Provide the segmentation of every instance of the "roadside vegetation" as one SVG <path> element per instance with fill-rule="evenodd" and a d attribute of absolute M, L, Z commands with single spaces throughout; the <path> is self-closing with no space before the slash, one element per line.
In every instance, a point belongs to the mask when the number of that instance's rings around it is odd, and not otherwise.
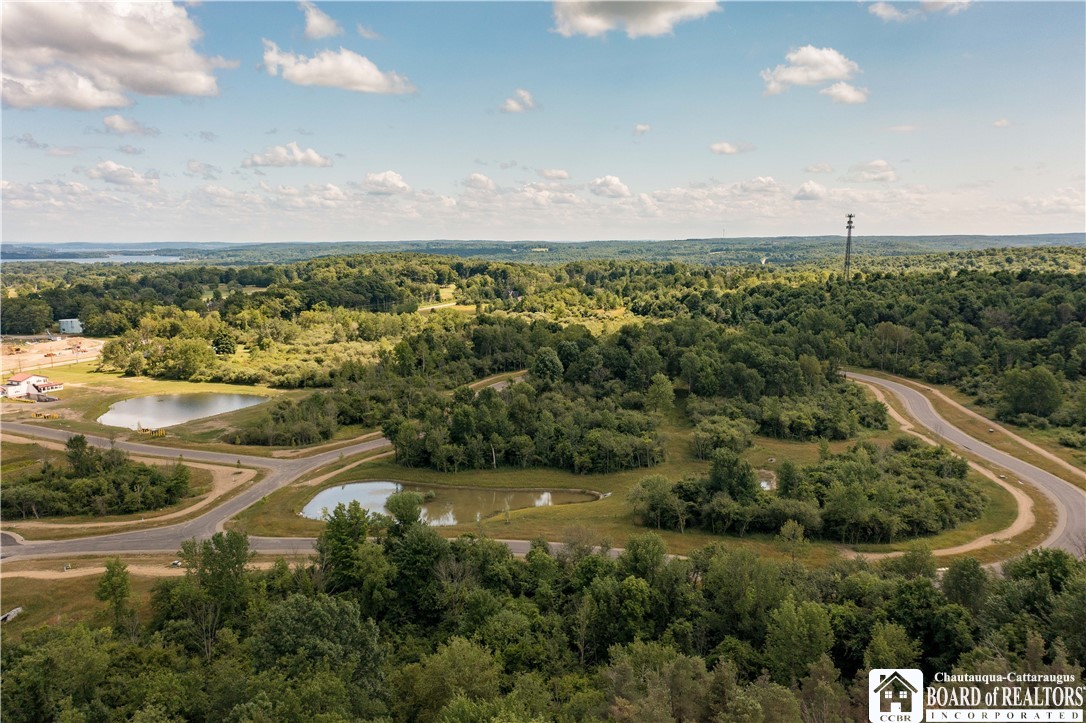
<path fill-rule="evenodd" d="M 812 570 L 799 561 L 805 539 L 794 530 L 781 538 L 789 556 L 777 561 L 717 543 L 684 558 L 669 558 L 661 540 L 651 533 L 632 539 L 616 558 L 593 549 L 594 539 L 583 538 L 554 553 L 542 541 L 519 561 L 499 542 L 470 535 L 447 541 L 418 520 L 418 508 L 406 494 L 389 517 L 368 515 L 355 504 L 333 510 L 312 561 L 253 570 L 247 537 L 235 532 L 219 533 L 209 540 L 185 543 L 178 555 L 185 574 L 134 587 L 124 561 L 111 560 L 93 588 L 97 620 L 28 630 L 3 645 L 5 718 L 15 721 L 117 717 L 141 720 L 583 721 L 860 720 L 867 713 L 868 668 L 918 667 L 926 672 L 1080 674 L 1086 654 L 1083 626 L 1086 565 L 1060 550 L 1034 550 L 991 573 L 970 558 L 952 562 L 939 578 L 934 559 L 922 548 L 874 565 L 855 559 Z M 28 589 L 4 587 L 5 606 Z"/>

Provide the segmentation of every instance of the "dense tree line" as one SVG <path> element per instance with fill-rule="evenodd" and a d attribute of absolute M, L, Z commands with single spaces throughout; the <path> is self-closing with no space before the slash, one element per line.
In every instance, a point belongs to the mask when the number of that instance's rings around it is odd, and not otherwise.
<path fill-rule="evenodd" d="M 663 543 L 652 534 L 632 539 L 615 559 L 581 539 L 554 553 L 541 541 L 520 561 L 501 543 L 470 536 L 448 541 L 418 521 L 418 501 L 409 493 L 390 502 L 394 517 L 374 517 L 354 505 L 332 510 L 312 562 L 292 567 L 281 561 L 269 570 L 252 570 L 247 539 L 234 531 L 182 546 L 185 577 L 157 582 L 148 619 L 137 620 L 124 563 L 112 562 L 100 582 L 101 624 L 51 625 L 3 645 L 5 718 L 15 722 L 48 720 L 231 721 L 801 721 L 808 723 L 867 719 L 867 669 L 917 666 L 927 672 L 990 673 L 1016 671 L 1080 674 L 1086 655 L 1086 565 L 1057 549 L 1031 552 L 991 574 L 970 558 L 953 561 L 937 582 L 934 559 L 921 549 L 878 565 L 841 559 L 820 570 L 761 557 L 750 551 L 712 545 L 684 559 L 666 557 Z"/>
<path fill-rule="evenodd" d="M 40 517 L 66 515 L 94 515 L 127 514 L 158 509 L 174 504 L 189 495 L 189 469 L 179 463 L 168 471 L 133 461 L 119 448 L 102 451 L 88 445 L 84 435 L 75 435 L 66 444 L 67 468 L 61 468 L 44 460 L 40 470 L 25 476 L 5 480 L 0 505 L 6 518 L 12 515 Z"/>
<path fill-rule="evenodd" d="M 691 526 L 719 533 L 776 532 L 789 521 L 800 524 L 806 533 L 847 543 L 890 542 L 904 538 L 933 534 L 979 517 L 986 501 L 977 487 L 966 479 L 968 464 L 942 447 L 925 447 L 909 437 L 898 438 L 887 450 L 862 442 L 844 454 L 825 453 L 818 464 L 800 468 L 787 461 L 781 465 L 774 490 L 763 490 L 751 466 L 725 445 L 713 452 L 708 475 L 692 476 L 674 483 L 659 474 L 644 478 L 631 493 L 630 501 L 646 525 L 683 531 Z"/>

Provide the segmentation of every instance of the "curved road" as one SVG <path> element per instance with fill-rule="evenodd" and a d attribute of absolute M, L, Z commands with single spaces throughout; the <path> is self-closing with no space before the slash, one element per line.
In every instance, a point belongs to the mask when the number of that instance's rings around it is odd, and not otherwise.
<path fill-rule="evenodd" d="M 131 442 L 116 442 L 115 447 L 141 455 L 170 458 L 182 457 L 189 460 L 227 465 L 241 464 L 264 470 L 264 478 L 243 492 L 195 518 L 184 522 L 148 529 L 61 541 L 19 541 L 9 534 L 0 532 L 0 557 L 20 559 L 98 554 L 161 552 L 175 553 L 185 539 L 204 539 L 221 530 L 226 521 L 262 498 L 308 473 L 341 458 L 379 449 L 389 444 L 385 438 L 377 438 L 303 458 L 281 459 L 196 450 L 169 448 Z M 902 400 L 911 416 L 935 435 L 1017 475 L 1020 479 L 1034 483 L 1055 505 L 1059 522 L 1041 546 L 1061 548 L 1078 555 L 1086 544 L 1086 492 L 1043 470 L 991 447 L 953 426 L 936 413 L 928 399 L 912 388 L 900 383 L 859 373 L 847 372 L 848 377 L 884 388 Z M 280 538 L 250 537 L 250 545 L 255 551 L 273 553 L 309 553 L 313 547 L 313 538 Z M 68 432 L 17 423 L 4 423 L 2 429 L 16 434 L 63 442 L 71 436 Z M 526 553 L 531 543 L 527 541 L 501 540 L 517 554 Z M 96 446 L 108 447 L 112 443 L 104 437 L 87 436 L 88 442 Z"/>
<path fill-rule="evenodd" d="M 854 372 L 845 372 L 848 378 L 878 386 L 891 392 L 902 401 L 911 417 L 937 437 L 966 450 L 976 457 L 1009 471 L 1024 482 L 1031 483 L 1050 499 L 1056 508 L 1057 524 L 1041 546 L 1063 549 L 1077 556 L 1083 554 L 1086 547 L 1086 492 L 1051 473 L 1003 452 L 965 433 L 945 420 L 936 412 L 928 398 L 910 386 L 882 378 Z"/>

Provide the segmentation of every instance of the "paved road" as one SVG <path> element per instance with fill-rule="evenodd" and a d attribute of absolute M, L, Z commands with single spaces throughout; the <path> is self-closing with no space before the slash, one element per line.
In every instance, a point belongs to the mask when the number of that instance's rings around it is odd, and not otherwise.
<path fill-rule="evenodd" d="M 977 457 L 1007 470 L 1014 477 L 1028 483 L 1032 483 L 1048 497 L 1056 507 L 1057 524 L 1041 546 L 1059 548 L 1080 556 L 1086 548 L 1086 492 L 1053 474 L 1005 453 L 967 434 L 949 423 L 938 414 L 925 396 L 911 387 L 901 383 L 860 373 L 845 372 L 849 378 L 878 386 L 891 392 L 901 400 L 912 417 L 936 436 L 965 449 Z"/>
<path fill-rule="evenodd" d="M 226 521 L 262 498 L 308 473 L 339 459 L 389 446 L 386 439 L 380 437 L 303 458 L 281 459 L 189 449 L 180 449 L 130 442 L 115 442 L 116 447 L 136 454 L 170 459 L 180 456 L 186 460 L 227 465 L 240 464 L 264 470 L 264 477 L 251 487 L 220 505 L 191 520 L 155 528 L 61 541 L 24 542 L 20 544 L 9 534 L 0 534 L 0 553 L 4 558 L 57 556 L 98 553 L 174 552 L 179 549 L 181 541 L 195 537 L 202 540 L 221 530 Z M 64 442 L 71 436 L 70 432 L 16 423 L 3 423 L 3 430 L 15 434 Z M 94 446 L 107 447 L 112 443 L 106 438 L 88 435 L 87 441 Z M 290 551 L 290 545 L 284 544 L 271 551 Z M 303 543 L 311 547 L 312 540 Z"/>
<path fill-rule="evenodd" d="M 203 539 L 222 529 L 225 522 L 263 497 L 316 469 L 340 458 L 378 449 L 389 445 L 383 437 L 302 458 L 280 459 L 197 450 L 170 448 L 130 442 L 117 442 L 116 447 L 141 455 L 171 458 L 182 455 L 187 460 L 232 465 L 239 461 L 244 465 L 266 470 L 264 478 L 241 494 L 189 521 L 150 529 L 61 541 L 19 542 L 9 534 L 0 533 L 0 556 L 8 558 L 55 557 L 94 554 L 157 552 L 176 552 L 183 540 L 194 538 Z M 1035 483 L 1056 505 L 1059 523 L 1042 545 L 1061 548 L 1079 554 L 1086 541 L 1086 493 L 1052 474 L 997 450 L 954 427 L 939 416 L 925 397 L 911 387 L 881 378 L 850 372 L 849 377 L 882 387 L 899 397 L 916 420 L 936 435 L 967 449 L 979 457 L 1007 469 L 1021 479 Z M 312 550 L 313 538 L 278 538 L 250 537 L 253 550 L 270 553 L 307 553 Z M 69 432 L 16 423 L 4 423 L 5 431 L 63 442 L 70 436 Z M 504 542 L 518 555 L 527 552 L 530 542 L 509 540 Z M 88 436 L 90 444 L 107 447 L 112 443 L 107 438 Z"/>

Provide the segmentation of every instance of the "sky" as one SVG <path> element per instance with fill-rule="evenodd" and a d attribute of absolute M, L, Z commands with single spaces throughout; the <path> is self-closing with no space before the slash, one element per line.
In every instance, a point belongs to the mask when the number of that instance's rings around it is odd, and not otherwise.
<path fill-rule="evenodd" d="M 850 212 L 860 235 L 1030 234 L 1086 231 L 1086 2 L 941 2 L 403 2 L 3 3 L 2 242 L 250 242 L 450 239 L 541 240 L 655 239 L 842 234 Z"/>

